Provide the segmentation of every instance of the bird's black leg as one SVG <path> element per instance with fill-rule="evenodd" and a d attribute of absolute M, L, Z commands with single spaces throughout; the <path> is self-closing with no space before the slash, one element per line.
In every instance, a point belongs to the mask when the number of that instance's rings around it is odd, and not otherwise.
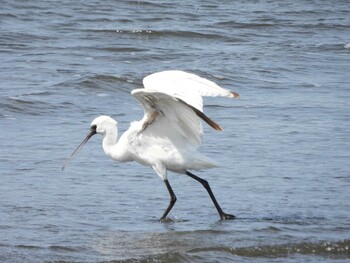
<path fill-rule="evenodd" d="M 166 179 L 165 178 L 164 182 L 169 192 L 170 196 L 170 201 L 168 207 L 164 213 L 160 220 L 164 220 L 167 216 L 170 211 L 174 205 L 177 199 L 170 185 L 168 180 Z"/>
<path fill-rule="evenodd" d="M 197 181 L 200 182 L 207 191 L 213 202 L 222 220 L 230 219 L 234 219 L 236 217 L 233 215 L 224 213 L 220 206 L 219 205 L 207 181 L 193 174 L 188 171 L 186 171 L 186 174 Z"/>

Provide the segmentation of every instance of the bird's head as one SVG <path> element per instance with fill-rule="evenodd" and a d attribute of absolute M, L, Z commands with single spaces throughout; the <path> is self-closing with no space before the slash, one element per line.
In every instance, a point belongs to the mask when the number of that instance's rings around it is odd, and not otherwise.
<path fill-rule="evenodd" d="M 87 135 L 80 145 L 76 148 L 70 156 L 65 162 L 62 168 L 63 171 L 64 169 L 73 158 L 82 148 L 88 141 L 93 135 L 98 134 L 105 135 L 108 130 L 115 130 L 117 123 L 114 119 L 108 116 L 103 115 L 96 118 L 92 121 L 89 133 Z"/>
<path fill-rule="evenodd" d="M 112 118 L 108 116 L 103 115 L 96 118 L 92 121 L 90 131 L 95 131 L 95 133 L 104 135 L 107 131 L 109 129 L 115 129 L 116 125 L 117 125 L 117 121 L 116 121 Z"/>

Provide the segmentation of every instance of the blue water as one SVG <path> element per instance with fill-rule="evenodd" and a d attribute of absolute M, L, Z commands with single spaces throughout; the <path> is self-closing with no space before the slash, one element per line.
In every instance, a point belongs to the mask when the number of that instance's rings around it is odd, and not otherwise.
<path fill-rule="evenodd" d="M 350 43 L 350 17 L 348 1 L 239 1 L 187 1 L 183 3 L 167 1 L 11 1 L 4 0 L 0 12 L 0 139 L 1 143 L 0 160 L 1 173 L 0 194 L 0 262 L 7 262 L 248 262 L 348 262 L 350 241 L 350 165 L 350 79 L 349 75 Z M 221 167 L 196 173 L 208 180 L 223 210 L 238 217 L 232 221 L 221 221 L 205 190 L 197 182 L 185 176 L 170 173 L 169 180 L 178 198 L 167 223 L 158 221 L 169 201 L 168 191 L 153 170 L 135 163 L 120 164 L 108 159 L 103 152 L 100 137 L 94 136 L 63 173 L 61 168 L 64 161 L 86 135 L 93 119 L 103 113 L 118 119 L 120 131 L 126 130 L 130 122 L 142 118 L 143 109 L 130 94 L 131 89 L 142 88 L 142 78 L 151 73 L 167 69 L 181 69 L 198 74 L 240 94 L 240 100 L 209 98 L 205 100 L 205 113 L 223 126 L 224 131 L 219 133 L 206 126 L 201 152 L 221 163 Z"/>

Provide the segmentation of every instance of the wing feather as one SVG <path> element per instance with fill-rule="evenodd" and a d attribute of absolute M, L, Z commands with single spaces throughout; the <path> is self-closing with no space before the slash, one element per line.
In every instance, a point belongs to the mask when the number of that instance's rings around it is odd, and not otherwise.
<path fill-rule="evenodd" d="M 199 110 L 203 113 L 203 102 L 202 97 L 207 96 L 214 97 L 219 96 L 231 98 L 236 98 L 240 96 L 238 94 L 227 89 L 223 88 L 219 86 L 215 83 L 207 79 L 198 76 L 194 74 L 178 70 L 170 70 L 166 71 L 158 72 L 147 76 L 143 79 L 143 83 L 146 90 L 150 90 L 162 92 L 180 99 Z"/>
<path fill-rule="evenodd" d="M 147 127 L 145 132 L 150 132 L 159 137 L 163 136 L 168 137 L 173 137 L 175 133 L 180 135 L 182 139 L 196 147 L 200 145 L 202 130 L 201 124 L 198 116 L 192 109 L 178 99 L 167 94 L 159 92 L 150 91 L 143 89 L 134 89 L 131 93 L 143 105 L 145 113 L 144 122 L 151 111 L 156 111 L 160 113 L 154 123 L 162 123 L 162 125 L 150 125 Z"/>
<path fill-rule="evenodd" d="M 199 146 L 201 141 L 202 129 L 200 119 L 203 120 L 213 128 L 217 130 L 223 130 L 219 125 L 203 113 L 203 103 L 202 96 L 210 96 L 214 97 L 219 96 L 231 98 L 236 98 L 240 96 L 236 93 L 223 88 L 211 81 L 193 74 L 177 70 L 170 70 L 151 74 L 143 79 L 144 89 L 135 89 L 130 93 L 143 105 L 145 114 L 141 122 L 143 132 L 159 137 L 165 136 L 177 144 L 178 147 L 186 146 L 187 143 L 195 147 Z"/>

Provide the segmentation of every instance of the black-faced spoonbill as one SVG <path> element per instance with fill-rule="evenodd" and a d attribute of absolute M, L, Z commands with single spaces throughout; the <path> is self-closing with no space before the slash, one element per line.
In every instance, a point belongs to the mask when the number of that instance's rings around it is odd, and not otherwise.
<path fill-rule="evenodd" d="M 152 74 L 143 78 L 144 89 L 135 89 L 131 93 L 142 105 L 144 109 L 144 117 L 139 121 L 132 122 L 128 130 L 123 133 L 118 140 L 117 121 L 108 116 L 99 116 L 92 121 L 90 132 L 84 140 L 66 161 L 62 168 L 62 171 L 72 158 L 95 133 L 103 135 L 102 147 L 105 153 L 114 160 L 121 162 L 135 161 L 144 165 L 151 167 L 164 182 L 170 194 L 170 203 L 160 219 L 165 219 L 177 200 L 167 178 L 167 170 L 177 173 L 185 174 L 201 183 L 207 191 L 219 214 L 221 219 L 235 219 L 234 215 L 224 213 L 217 201 L 207 181 L 193 174 L 188 170 L 197 170 L 216 167 L 218 163 L 201 154 L 197 150 L 200 145 L 202 132 L 201 119 L 217 131 L 223 130 L 219 125 L 203 113 L 203 103 L 202 96 L 219 96 L 231 98 L 238 98 L 239 94 L 220 87 L 213 82 L 193 74 L 176 70 L 170 70 Z"/>

